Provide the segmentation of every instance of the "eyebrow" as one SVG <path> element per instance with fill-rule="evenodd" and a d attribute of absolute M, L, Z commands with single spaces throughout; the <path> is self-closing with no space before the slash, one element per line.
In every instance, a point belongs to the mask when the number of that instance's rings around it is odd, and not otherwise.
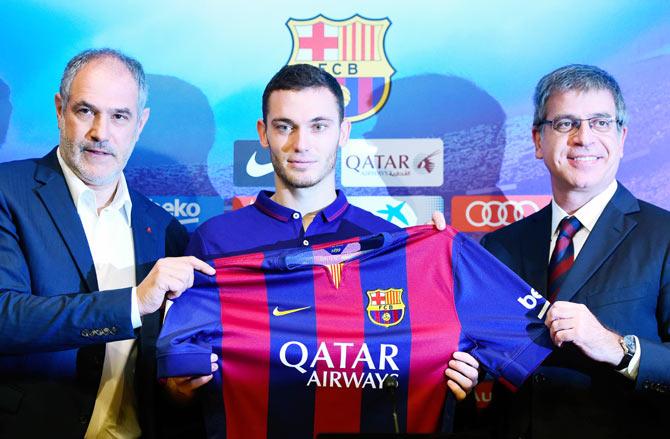
<path fill-rule="evenodd" d="M 596 118 L 615 118 L 610 113 L 604 112 L 599 112 L 595 113 L 592 113 L 588 115 L 587 119 Z M 580 119 L 580 117 L 576 116 L 577 115 L 566 113 L 562 113 L 564 114 L 558 114 L 553 117 L 554 121 L 556 119 L 568 118 L 573 119 Z"/>
<path fill-rule="evenodd" d="M 80 100 L 82 101 L 77 101 L 72 104 L 73 108 L 82 107 L 87 107 L 91 109 L 96 112 L 100 112 L 100 109 L 94 105 L 84 100 Z M 116 108 L 112 109 L 112 114 L 124 114 L 129 116 L 133 116 L 133 111 L 126 107 L 121 108 Z"/>
<path fill-rule="evenodd" d="M 294 121 L 288 118 L 274 118 L 276 119 L 272 119 L 271 122 L 274 125 L 280 123 L 282 123 L 292 125 L 296 125 Z"/>
<path fill-rule="evenodd" d="M 324 121 L 329 122 L 333 122 L 333 119 L 327 117 L 321 116 L 319 116 L 314 118 L 309 121 L 313 123 L 316 122 L 320 122 Z"/>

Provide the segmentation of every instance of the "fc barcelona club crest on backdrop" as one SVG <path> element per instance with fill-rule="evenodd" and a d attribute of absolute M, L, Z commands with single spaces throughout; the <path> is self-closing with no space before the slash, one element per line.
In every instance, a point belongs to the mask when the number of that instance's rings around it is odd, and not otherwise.
<path fill-rule="evenodd" d="M 381 109 L 387 100 L 390 92 L 391 77 L 395 72 L 387 59 L 384 46 L 385 36 L 391 22 L 387 19 L 369 19 L 356 15 L 344 20 L 333 20 L 319 15 L 310 19 L 301 20 L 289 19 L 287 23 L 293 38 L 293 48 L 288 64 L 306 63 L 324 69 L 336 77 L 343 90 L 346 116 L 352 121 L 360 121 L 373 115 Z"/>
<path fill-rule="evenodd" d="M 396 289 L 391 288 L 384 290 L 379 289 L 367 291 L 368 300 L 367 311 L 369 319 L 374 323 L 381 326 L 387 327 L 396 325 L 402 321 L 405 313 L 405 305 L 402 300 L 403 289 Z"/>

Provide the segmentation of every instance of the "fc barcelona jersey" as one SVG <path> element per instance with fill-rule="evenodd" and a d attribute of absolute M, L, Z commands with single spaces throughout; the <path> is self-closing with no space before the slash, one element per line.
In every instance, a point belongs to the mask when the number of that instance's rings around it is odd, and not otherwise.
<path fill-rule="evenodd" d="M 241 438 L 291 437 L 308 439 L 322 432 L 392 432 L 394 428 L 392 413 L 395 407 L 402 432 L 434 432 L 440 429 L 440 419 L 448 390 L 444 371 L 455 350 L 469 351 L 490 374 L 518 387 L 549 353 L 552 346 L 542 319 L 549 303 L 471 239 L 450 228 L 440 233 L 430 226 L 420 226 L 399 231 L 305 248 L 233 256 L 209 261 L 217 269 L 214 277 L 197 274 L 194 286 L 175 301 L 166 318 L 159 342 L 158 365 L 159 377 L 210 375 L 210 354 L 214 352 L 220 357 L 219 370 L 204 390 L 208 435 L 216 437 Z M 392 396 L 384 384 L 391 375 L 399 385 Z"/>

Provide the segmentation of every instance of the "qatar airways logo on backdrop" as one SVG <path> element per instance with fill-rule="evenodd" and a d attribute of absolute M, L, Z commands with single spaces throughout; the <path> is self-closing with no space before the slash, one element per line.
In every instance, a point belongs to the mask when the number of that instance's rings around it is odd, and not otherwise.
<path fill-rule="evenodd" d="M 371 353 L 367 343 L 358 343 L 338 341 L 328 342 L 321 342 L 315 352 L 311 351 L 308 346 L 299 341 L 289 341 L 283 344 L 279 352 L 279 361 L 286 367 L 292 368 L 306 377 L 306 386 L 348 388 L 366 388 L 381 389 L 386 378 L 391 375 L 397 378 L 399 369 L 394 358 L 398 355 L 398 345 L 380 343 L 378 349 L 379 355 L 375 356 Z"/>
<path fill-rule="evenodd" d="M 438 187 L 443 184 L 444 164 L 444 149 L 442 140 L 437 138 L 430 138 L 418 139 L 352 139 L 342 148 L 341 165 L 341 175 L 342 185 L 348 187 Z"/>

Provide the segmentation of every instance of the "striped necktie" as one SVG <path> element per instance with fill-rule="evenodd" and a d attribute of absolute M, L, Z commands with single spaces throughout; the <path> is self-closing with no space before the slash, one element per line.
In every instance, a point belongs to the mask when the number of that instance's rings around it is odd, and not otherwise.
<path fill-rule="evenodd" d="M 553 252 L 551 256 L 548 271 L 549 275 L 548 282 L 549 299 L 552 303 L 556 298 L 565 279 L 574 261 L 574 248 L 572 238 L 582 226 L 578 219 L 574 217 L 564 217 L 559 224 L 559 232 Z"/>

